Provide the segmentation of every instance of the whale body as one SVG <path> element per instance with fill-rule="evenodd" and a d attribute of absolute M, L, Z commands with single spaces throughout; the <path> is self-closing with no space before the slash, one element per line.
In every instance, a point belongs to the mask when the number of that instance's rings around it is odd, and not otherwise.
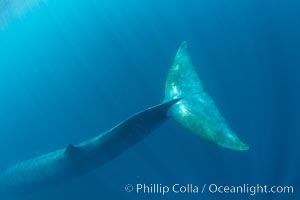
<path fill-rule="evenodd" d="M 141 140 L 158 127 L 167 119 L 172 118 L 192 133 L 220 146 L 235 150 L 247 150 L 249 147 L 241 141 L 234 132 L 232 132 L 210 97 L 204 90 L 201 82 L 192 64 L 188 51 L 186 42 L 183 42 L 178 50 L 173 63 L 168 73 L 165 89 L 165 99 L 162 103 L 139 112 L 118 124 L 109 130 L 95 137 L 75 145 L 71 144 L 64 148 L 26 161 L 21 162 L 9 168 L 0 175 L 0 198 L 6 195 L 19 195 L 32 194 L 36 192 L 50 188 L 94 170 L 113 159 L 126 150 Z"/>

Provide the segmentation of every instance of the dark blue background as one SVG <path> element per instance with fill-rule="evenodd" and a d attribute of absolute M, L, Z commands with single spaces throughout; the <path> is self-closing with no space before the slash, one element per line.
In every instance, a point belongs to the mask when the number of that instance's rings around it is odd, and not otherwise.
<path fill-rule="evenodd" d="M 300 122 L 299 92 L 300 58 L 300 5 L 299 1 L 259 0 L 220 0 L 201 1 L 193 0 L 130 0 L 72 1 L 49 0 L 29 8 L 23 15 L 17 16 L 11 13 L 6 24 L 0 31 L 0 171 L 19 161 L 66 146 L 70 143 L 77 143 L 104 131 L 134 113 L 162 101 L 166 75 L 178 47 L 184 39 L 188 42 L 193 62 L 207 90 L 232 128 L 251 148 L 246 152 L 239 152 L 225 149 L 206 142 L 191 134 L 171 120 L 140 143 L 98 170 L 73 182 L 59 187 L 48 193 L 42 199 L 200 199 L 253 199 L 250 195 L 187 194 L 183 195 L 140 195 L 124 192 L 124 186 L 129 183 L 194 184 L 200 185 L 213 183 L 228 185 L 250 184 L 293 185 L 295 194 L 261 194 L 254 197 L 264 199 L 297 199 L 300 180 L 299 166 Z M 22 2 L 16 1 L 16 5 L 22 6 Z"/>

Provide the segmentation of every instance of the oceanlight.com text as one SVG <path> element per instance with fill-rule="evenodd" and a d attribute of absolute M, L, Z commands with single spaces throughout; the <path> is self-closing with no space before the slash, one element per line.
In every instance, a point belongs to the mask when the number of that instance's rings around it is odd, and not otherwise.
<path fill-rule="evenodd" d="M 127 184 L 125 187 L 125 191 L 129 193 L 144 194 L 151 194 L 166 195 L 171 193 L 176 194 L 202 194 L 206 193 L 217 194 L 244 194 L 253 196 L 257 194 L 294 194 L 294 187 L 290 185 L 280 186 L 271 186 L 258 184 L 254 185 L 249 184 L 235 185 L 220 185 L 212 183 L 213 184 L 204 184 L 200 185 L 196 184 L 181 184 L 177 183 L 168 185 L 169 184 L 150 184 L 139 183 L 135 184 Z"/>

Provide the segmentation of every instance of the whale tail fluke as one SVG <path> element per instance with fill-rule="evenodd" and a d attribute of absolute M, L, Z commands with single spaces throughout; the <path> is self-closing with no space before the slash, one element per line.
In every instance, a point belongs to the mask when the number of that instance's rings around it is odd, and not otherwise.
<path fill-rule="evenodd" d="M 211 142 L 226 148 L 237 150 L 246 150 L 250 148 L 240 140 L 235 133 L 233 133 L 218 110 L 215 104 L 208 94 L 204 90 L 201 82 L 194 68 L 188 52 L 187 42 L 183 42 L 176 54 L 173 64 L 168 73 L 165 88 L 165 102 L 169 101 L 173 99 L 183 98 L 175 104 L 169 109 L 168 114 L 184 127 L 196 135 L 201 137 Z"/>

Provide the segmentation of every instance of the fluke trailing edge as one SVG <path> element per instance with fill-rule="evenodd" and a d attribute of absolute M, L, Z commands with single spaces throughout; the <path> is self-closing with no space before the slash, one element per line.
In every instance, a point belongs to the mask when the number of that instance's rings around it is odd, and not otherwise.
<path fill-rule="evenodd" d="M 236 134 L 232 132 L 219 112 L 214 103 L 207 93 L 203 89 L 202 84 L 192 64 L 187 48 L 187 43 L 183 41 L 177 53 L 172 66 L 169 71 L 165 87 L 165 97 L 164 102 L 137 113 L 117 125 L 109 130 L 93 138 L 76 145 L 71 144 L 64 148 L 20 163 L 13 166 L 0 175 L 0 199 L 2 194 L 7 193 L 20 194 L 29 193 L 47 188 L 86 173 L 98 167 L 112 159 L 142 139 L 168 118 L 173 118 L 183 126 L 193 133 L 211 142 L 230 149 L 239 150 L 247 150 L 248 146 L 240 141 Z"/>

